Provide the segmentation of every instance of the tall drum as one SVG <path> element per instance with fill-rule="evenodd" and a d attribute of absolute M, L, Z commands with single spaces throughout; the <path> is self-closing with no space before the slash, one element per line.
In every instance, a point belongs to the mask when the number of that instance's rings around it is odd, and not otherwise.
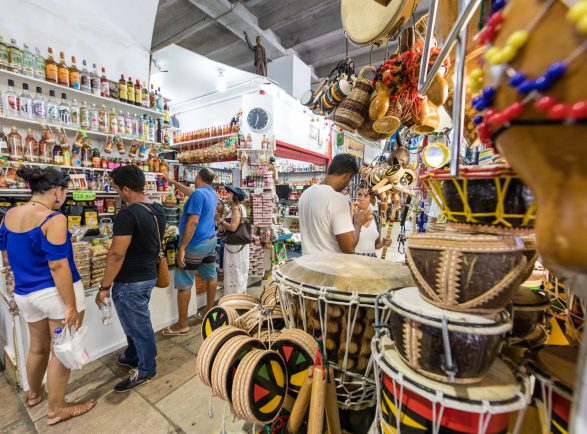
<path fill-rule="evenodd" d="M 370 343 L 375 333 L 374 327 L 376 296 L 382 293 L 412 286 L 414 282 L 407 266 L 378 259 L 354 255 L 336 254 L 305 255 L 274 270 L 273 276 L 279 284 L 279 291 L 287 327 L 302 329 L 317 339 L 321 337 L 325 345 L 327 361 L 335 367 L 338 399 L 340 407 L 352 409 L 375 404 L 375 384 L 373 380 Z M 389 319 L 389 309 L 380 305 L 383 320 Z"/>

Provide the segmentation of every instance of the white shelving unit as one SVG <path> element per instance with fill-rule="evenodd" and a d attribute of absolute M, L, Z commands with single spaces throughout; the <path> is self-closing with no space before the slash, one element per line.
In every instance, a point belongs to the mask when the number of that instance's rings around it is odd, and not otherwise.
<path fill-rule="evenodd" d="M 225 138 L 231 137 L 236 135 L 240 133 L 231 133 L 229 134 L 223 135 L 205 138 L 187 141 L 178 143 L 175 143 L 171 146 L 174 148 L 180 148 L 180 147 L 198 143 L 210 141 L 219 141 Z M 181 131 L 179 128 L 177 131 Z"/>

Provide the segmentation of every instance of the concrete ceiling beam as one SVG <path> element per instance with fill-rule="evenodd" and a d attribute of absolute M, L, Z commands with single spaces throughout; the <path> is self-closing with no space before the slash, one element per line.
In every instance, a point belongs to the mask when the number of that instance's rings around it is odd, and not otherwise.
<path fill-rule="evenodd" d="M 324 10 L 334 4 L 339 4 L 341 0 L 324 0 L 317 2 L 314 0 L 296 0 L 280 8 L 274 12 L 259 17 L 259 26 L 264 29 L 272 28 L 273 29 L 283 27 L 296 21 L 305 19 L 315 14 L 321 13 Z"/>
<path fill-rule="evenodd" d="M 214 20 L 208 17 L 204 17 L 203 19 L 198 22 L 193 24 L 170 37 L 160 41 L 158 41 L 154 38 L 151 51 L 155 52 L 168 46 L 173 44 L 177 44 L 182 41 L 192 36 L 198 32 L 205 29 L 213 24 L 214 24 Z"/>

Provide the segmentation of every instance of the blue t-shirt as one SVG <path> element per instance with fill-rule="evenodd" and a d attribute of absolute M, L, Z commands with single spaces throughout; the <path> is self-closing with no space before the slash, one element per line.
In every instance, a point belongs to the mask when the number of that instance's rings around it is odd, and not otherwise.
<path fill-rule="evenodd" d="M 180 219 L 179 226 L 180 239 L 182 240 L 187 220 L 190 215 L 199 215 L 199 222 L 196 231 L 192 239 L 188 244 L 188 248 L 192 249 L 202 242 L 216 235 L 215 226 L 215 213 L 218 202 L 218 196 L 211 186 L 198 187 L 189 197 L 184 205 L 183 211 Z"/>

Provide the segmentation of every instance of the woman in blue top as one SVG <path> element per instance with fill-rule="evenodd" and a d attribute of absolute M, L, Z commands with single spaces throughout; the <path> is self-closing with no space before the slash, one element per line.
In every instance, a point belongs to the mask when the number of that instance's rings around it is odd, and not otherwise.
<path fill-rule="evenodd" d="M 42 383 L 46 371 L 48 399 L 47 424 L 52 425 L 90 411 L 96 404 L 95 399 L 79 403 L 65 403 L 65 394 L 70 372 L 53 354 L 50 358 L 52 331 L 59 327 L 72 327 L 76 329 L 81 325 L 85 308 L 85 299 L 83 285 L 73 259 L 71 236 L 67 229 L 67 218 L 58 211 L 64 203 L 67 192 L 68 179 L 55 169 L 34 169 L 22 167 L 16 173 L 29 183 L 32 194 L 30 201 L 8 211 L 0 228 L 0 248 L 5 266 L 10 266 L 14 275 L 14 297 L 20 313 L 29 325 L 30 343 L 26 367 L 29 389 L 27 396 L 27 406 L 33 407 L 42 401 Z"/>

